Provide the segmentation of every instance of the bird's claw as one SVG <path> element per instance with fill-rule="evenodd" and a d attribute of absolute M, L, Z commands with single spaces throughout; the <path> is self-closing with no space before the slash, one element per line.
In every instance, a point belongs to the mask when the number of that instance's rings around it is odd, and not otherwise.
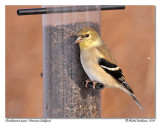
<path fill-rule="evenodd" d="M 96 84 L 99 82 L 93 82 L 93 89 L 96 89 Z"/>
<path fill-rule="evenodd" d="M 93 82 L 89 79 L 88 79 L 84 82 L 86 82 L 85 85 L 86 89 L 88 86 L 89 82 Z"/>

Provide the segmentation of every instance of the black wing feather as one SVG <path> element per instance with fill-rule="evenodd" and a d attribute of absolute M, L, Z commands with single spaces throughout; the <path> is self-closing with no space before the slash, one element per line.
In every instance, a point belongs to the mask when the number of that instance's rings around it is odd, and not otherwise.
<path fill-rule="evenodd" d="M 119 82 L 128 90 L 132 93 L 133 93 L 132 89 L 131 89 L 127 83 L 126 83 L 121 69 L 119 69 L 121 68 L 117 69 L 116 68 L 118 68 L 118 66 L 115 64 L 113 64 L 109 62 L 103 58 L 100 58 L 98 62 L 99 65 L 109 74 L 117 80 L 119 81 L 117 82 Z M 113 69 L 113 70 L 109 70 L 109 68 L 113 68 Z M 114 71 L 114 68 L 116 69 Z"/>

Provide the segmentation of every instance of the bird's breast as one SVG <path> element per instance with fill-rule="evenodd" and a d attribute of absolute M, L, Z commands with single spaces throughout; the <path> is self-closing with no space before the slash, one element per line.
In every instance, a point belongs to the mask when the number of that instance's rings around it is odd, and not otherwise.
<path fill-rule="evenodd" d="M 101 71 L 103 74 L 104 70 L 98 65 L 98 61 L 99 57 L 95 54 L 92 52 L 81 52 L 81 57 L 80 55 L 81 61 L 81 63 L 86 73 L 91 80 L 92 81 L 101 82 L 102 84 L 103 80 L 103 77 L 100 76 Z"/>

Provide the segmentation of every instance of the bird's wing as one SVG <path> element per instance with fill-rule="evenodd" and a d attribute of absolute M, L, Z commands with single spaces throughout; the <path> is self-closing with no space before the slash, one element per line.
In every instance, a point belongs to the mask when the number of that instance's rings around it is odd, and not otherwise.
<path fill-rule="evenodd" d="M 125 78 L 122 71 L 119 67 L 119 66 L 116 65 L 116 62 L 111 52 L 107 47 L 107 45 L 106 47 L 104 43 L 103 45 L 99 46 L 97 49 L 102 53 L 104 57 L 103 58 L 99 58 L 98 63 L 102 69 L 103 69 L 114 78 L 126 89 L 126 91 L 128 90 L 130 92 L 129 95 L 132 96 L 132 97 L 136 102 L 141 109 L 143 109 L 143 108 L 138 101 L 134 94 L 134 93 L 130 87 L 125 80 Z"/>
<path fill-rule="evenodd" d="M 103 44 L 98 47 L 97 46 L 98 51 L 102 53 L 107 61 L 111 63 L 116 64 L 115 58 L 113 57 L 112 53 L 107 46 L 103 43 Z"/>
<path fill-rule="evenodd" d="M 98 62 L 98 63 L 103 70 L 104 68 L 105 72 L 106 72 L 112 76 L 114 78 L 121 84 L 130 92 L 133 94 L 133 92 L 131 88 L 129 86 L 125 80 L 125 78 L 123 74 L 121 69 L 115 64 L 109 62 L 105 59 L 104 58 L 100 58 Z"/>

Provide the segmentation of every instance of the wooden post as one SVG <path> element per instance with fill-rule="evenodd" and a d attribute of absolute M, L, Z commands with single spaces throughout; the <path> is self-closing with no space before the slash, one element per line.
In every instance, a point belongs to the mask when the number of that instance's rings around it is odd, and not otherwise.
<path fill-rule="evenodd" d="M 79 30 L 85 27 L 92 27 L 100 33 L 99 23 L 95 23 L 91 22 L 80 22 L 68 24 L 54 25 L 44 25 L 43 30 L 43 37 L 44 63 L 44 67 L 43 71 L 44 75 L 44 106 L 43 104 L 44 109 L 43 113 L 45 118 L 101 118 L 101 101 L 100 90 L 96 90 L 89 88 L 85 88 L 84 85 L 85 80 L 88 78 L 81 65 L 80 60 L 80 53 L 78 45 L 74 43 L 77 37 L 75 36 Z M 44 17 L 49 16 L 48 14 Z M 43 16 L 43 21 L 45 19 Z"/>

